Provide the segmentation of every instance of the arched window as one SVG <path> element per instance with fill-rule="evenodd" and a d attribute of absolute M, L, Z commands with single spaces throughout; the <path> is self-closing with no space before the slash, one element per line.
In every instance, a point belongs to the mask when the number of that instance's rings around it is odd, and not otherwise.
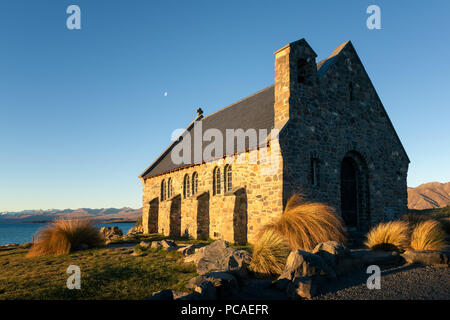
<path fill-rule="evenodd" d="M 168 199 L 170 199 L 173 195 L 172 179 L 173 178 L 169 178 L 168 181 L 167 187 L 168 191 L 167 190 Z"/>
<path fill-rule="evenodd" d="M 232 166 L 230 165 L 226 165 L 224 171 L 224 186 L 225 192 L 228 191 L 230 191 L 232 188 Z"/>
<path fill-rule="evenodd" d="M 184 177 L 183 191 L 183 195 L 185 199 L 186 198 L 190 197 L 190 185 L 189 176 L 187 173 Z"/>
<path fill-rule="evenodd" d="M 197 172 L 194 172 L 192 176 L 192 194 L 195 195 L 198 191 L 198 176 Z"/>
<path fill-rule="evenodd" d="M 166 184 L 165 180 L 162 180 L 161 185 L 161 201 L 164 201 L 166 198 Z"/>
<path fill-rule="evenodd" d="M 216 167 L 213 172 L 213 193 L 214 195 L 222 193 L 221 192 L 221 177 L 220 168 Z"/>

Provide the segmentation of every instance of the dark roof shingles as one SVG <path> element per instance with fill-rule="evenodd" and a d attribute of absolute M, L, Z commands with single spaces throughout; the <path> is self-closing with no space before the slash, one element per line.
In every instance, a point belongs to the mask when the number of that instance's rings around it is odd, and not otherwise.
<path fill-rule="evenodd" d="M 223 155 L 226 155 L 226 129 L 242 129 L 245 131 L 249 129 L 255 129 L 257 132 L 261 129 L 266 129 L 268 136 L 274 125 L 274 84 L 260 91 L 253 95 L 241 100 L 210 115 L 205 117 L 201 120 L 203 133 L 209 129 L 219 129 L 224 138 L 223 149 Z M 171 153 L 176 143 L 172 145 L 172 149 L 155 161 L 142 175 L 143 179 L 193 164 L 194 150 L 194 140 L 191 136 L 191 163 L 185 164 L 177 164 L 172 161 Z M 212 142 L 209 141 L 203 141 L 202 150 Z M 245 148 L 251 147 L 246 138 L 246 143 Z M 235 144 L 235 153 L 237 147 Z M 213 159 L 204 159 L 206 161 Z"/>

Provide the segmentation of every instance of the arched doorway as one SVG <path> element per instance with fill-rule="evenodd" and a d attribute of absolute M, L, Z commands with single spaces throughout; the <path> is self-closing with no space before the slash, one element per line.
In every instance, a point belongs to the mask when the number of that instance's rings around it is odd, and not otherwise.
<path fill-rule="evenodd" d="M 209 192 L 205 192 L 198 196 L 197 209 L 197 239 L 205 239 L 209 238 L 210 225 L 209 208 Z"/>
<path fill-rule="evenodd" d="M 158 198 L 156 198 L 150 202 L 149 212 L 148 217 L 148 232 L 151 233 L 158 233 L 158 222 L 159 206 L 159 202 Z"/>
<path fill-rule="evenodd" d="M 180 237 L 181 235 L 181 195 L 178 195 L 171 200 L 170 210 L 169 229 L 169 235 L 175 237 Z"/>
<path fill-rule="evenodd" d="M 341 163 L 340 174 L 341 208 L 341 215 L 349 231 L 353 230 L 364 231 L 369 228 L 370 222 L 368 175 L 367 167 L 365 161 L 359 153 L 353 151 L 346 154 Z"/>
<path fill-rule="evenodd" d="M 234 243 L 239 244 L 246 244 L 247 242 L 248 213 L 247 212 L 247 196 L 245 188 L 239 188 L 235 193 L 235 201 L 233 215 L 234 242 Z"/>
<path fill-rule="evenodd" d="M 353 159 L 347 157 L 343 159 L 341 166 L 341 211 L 342 217 L 345 223 L 348 228 L 357 228 L 358 224 L 358 203 L 357 180 L 357 169 Z"/>

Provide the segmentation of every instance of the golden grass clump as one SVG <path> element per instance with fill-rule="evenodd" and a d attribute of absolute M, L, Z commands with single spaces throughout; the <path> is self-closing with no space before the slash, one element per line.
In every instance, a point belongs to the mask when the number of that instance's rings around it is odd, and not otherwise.
<path fill-rule="evenodd" d="M 295 194 L 290 198 L 282 215 L 279 219 L 264 226 L 262 230 L 267 231 L 271 230 L 285 240 L 291 249 L 298 249 L 307 251 L 311 251 L 318 243 L 329 241 L 337 241 L 345 243 L 347 239 L 343 220 L 338 216 L 332 207 L 322 203 L 316 202 L 306 202 L 301 195 Z"/>
<path fill-rule="evenodd" d="M 392 221 L 385 223 L 381 223 L 371 229 L 367 235 L 367 240 L 364 244 L 374 250 L 380 250 L 395 251 L 404 250 L 408 247 L 409 243 L 409 238 L 410 234 L 408 221 Z"/>
<path fill-rule="evenodd" d="M 59 255 L 66 254 L 84 247 L 95 247 L 103 244 L 104 240 L 99 231 L 94 225 L 92 221 L 86 219 L 80 220 L 72 220 L 62 218 L 52 222 L 41 230 L 40 230 L 27 255 L 27 257 L 32 257 L 48 255 Z"/>
<path fill-rule="evenodd" d="M 412 232 L 410 245 L 412 249 L 417 250 L 438 250 L 443 249 L 446 245 L 446 241 L 445 239 L 446 235 L 441 225 L 438 221 L 434 220 L 427 220 L 420 223 L 415 226 Z"/>
<path fill-rule="evenodd" d="M 290 252 L 289 247 L 283 238 L 281 237 L 272 230 L 268 230 L 263 232 L 260 237 L 254 245 L 253 250 L 252 259 L 249 267 L 251 271 L 255 272 L 257 276 L 264 277 L 268 277 L 282 274 L 286 260 Z"/>

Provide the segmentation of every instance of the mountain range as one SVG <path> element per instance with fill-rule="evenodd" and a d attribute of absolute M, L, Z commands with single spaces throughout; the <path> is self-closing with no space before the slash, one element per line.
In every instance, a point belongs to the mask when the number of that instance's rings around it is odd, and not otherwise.
<path fill-rule="evenodd" d="M 142 216 L 142 209 L 135 209 L 127 207 L 123 208 L 110 208 L 94 209 L 88 208 L 70 209 L 30 210 L 26 210 L 18 212 L 0 212 L 0 222 L 43 222 L 52 220 L 63 217 L 80 218 L 89 218 L 98 222 L 117 222 L 136 221 Z M 414 188 L 408 188 L 408 205 L 409 209 L 421 210 L 426 209 L 430 209 L 444 207 L 450 205 L 450 182 L 444 183 L 434 182 L 430 182 L 418 186 Z"/>
<path fill-rule="evenodd" d="M 135 221 L 142 216 L 142 209 L 134 209 L 126 207 L 124 208 L 112 208 L 92 209 L 88 208 L 72 209 L 67 209 L 59 210 L 61 209 L 41 210 L 26 210 L 18 212 L 4 212 L 0 213 L 0 222 L 43 222 L 52 220 L 63 217 L 80 218 L 88 218 L 100 222 L 116 222 Z"/>
<path fill-rule="evenodd" d="M 430 182 L 418 186 L 414 188 L 408 188 L 408 205 L 409 209 L 413 209 L 418 210 L 438 208 L 448 206 L 450 205 L 450 182 L 445 183 L 435 182 Z"/>

